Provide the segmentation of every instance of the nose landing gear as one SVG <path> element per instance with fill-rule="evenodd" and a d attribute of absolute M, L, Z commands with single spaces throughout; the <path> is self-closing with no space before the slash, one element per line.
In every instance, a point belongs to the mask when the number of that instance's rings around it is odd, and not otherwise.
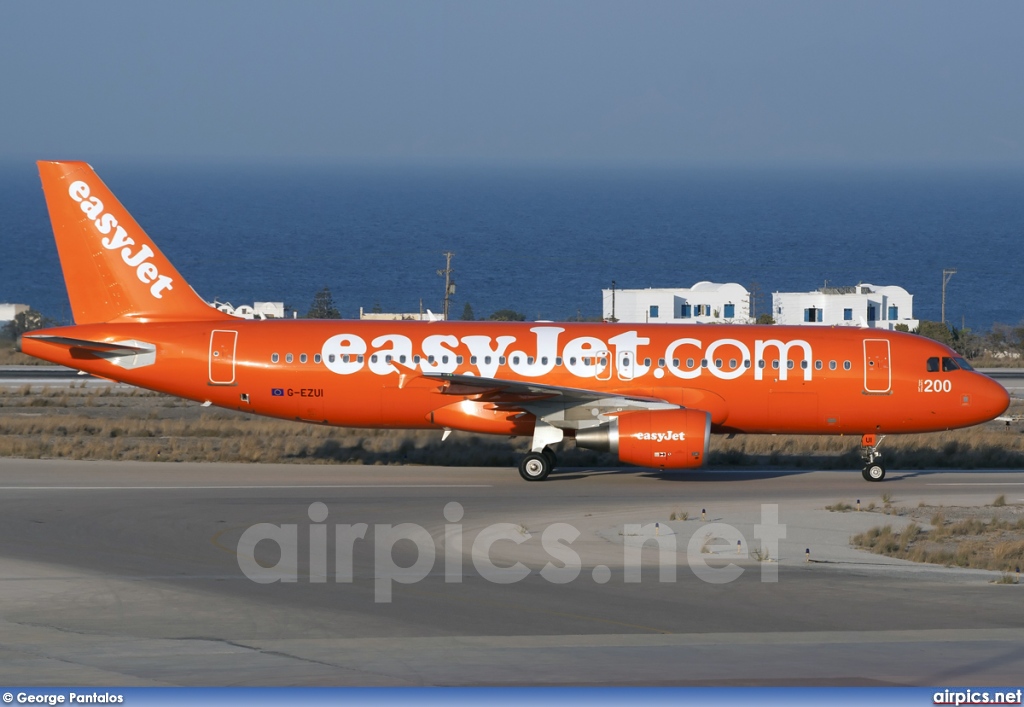
<path fill-rule="evenodd" d="M 886 471 L 881 461 L 882 456 L 877 448 L 885 437 L 872 434 L 863 434 L 861 442 L 861 457 L 864 465 L 862 471 L 862 475 L 865 480 L 873 482 L 879 482 L 884 480 Z"/>

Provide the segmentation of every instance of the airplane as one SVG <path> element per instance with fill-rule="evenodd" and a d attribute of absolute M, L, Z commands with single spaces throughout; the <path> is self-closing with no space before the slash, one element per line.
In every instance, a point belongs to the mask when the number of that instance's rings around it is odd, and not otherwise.
<path fill-rule="evenodd" d="M 943 344 L 909 333 L 848 327 L 521 322 L 242 320 L 223 313 L 201 299 L 87 163 L 42 160 L 38 166 L 75 324 L 24 333 L 18 345 L 24 353 L 104 378 L 224 408 L 323 425 L 370 428 L 437 429 L 445 439 L 452 430 L 531 437 L 530 449 L 518 467 L 525 481 L 544 481 L 558 462 L 551 446 L 572 439 L 578 447 L 615 453 L 621 462 L 656 469 L 694 469 L 706 463 L 711 434 L 792 434 L 861 436 L 862 477 L 877 483 L 887 475 L 878 446 L 885 435 L 945 430 L 988 422 L 1009 408 L 1008 392 Z"/>

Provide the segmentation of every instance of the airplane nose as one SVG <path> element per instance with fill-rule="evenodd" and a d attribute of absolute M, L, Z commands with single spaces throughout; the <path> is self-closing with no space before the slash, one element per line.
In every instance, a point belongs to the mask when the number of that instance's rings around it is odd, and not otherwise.
<path fill-rule="evenodd" d="M 974 397 L 976 402 L 973 406 L 982 418 L 979 422 L 991 420 L 1006 411 L 1010 403 L 1010 396 L 1007 390 L 998 382 L 982 374 L 978 374 L 981 380 L 979 380 Z"/>

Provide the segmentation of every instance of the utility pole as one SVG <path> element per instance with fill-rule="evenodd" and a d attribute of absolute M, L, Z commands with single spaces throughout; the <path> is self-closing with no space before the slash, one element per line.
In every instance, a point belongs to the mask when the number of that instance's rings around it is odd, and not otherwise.
<path fill-rule="evenodd" d="M 946 322 L 946 287 L 949 280 L 957 271 L 956 268 L 945 268 L 943 271 L 942 288 L 941 311 L 941 320 L 944 325 Z"/>
<path fill-rule="evenodd" d="M 610 322 L 617 322 L 616 313 L 616 281 L 612 279 L 612 308 Z"/>
<path fill-rule="evenodd" d="M 436 271 L 437 275 L 445 278 L 445 292 L 443 302 L 443 312 L 444 320 L 448 322 L 449 316 L 449 308 L 450 300 L 455 292 L 455 284 L 451 277 L 454 271 L 451 267 L 451 260 L 455 253 L 448 251 L 447 250 L 444 254 L 446 258 L 446 265 L 445 269 Z"/>
<path fill-rule="evenodd" d="M 759 282 L 754 281 L 750 283 L 749 292 L 749 306 L 750 319 L 756 323 L 757 318 L 757 303 L 761 295 Z"/>

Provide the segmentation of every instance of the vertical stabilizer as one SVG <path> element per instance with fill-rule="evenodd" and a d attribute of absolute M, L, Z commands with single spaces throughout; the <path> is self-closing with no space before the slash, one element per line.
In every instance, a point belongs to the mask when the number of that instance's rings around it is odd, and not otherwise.
<path fill-rule="evenodd" d="M 186 282 L 87 163 L 81 162 L 42 162 L 37 162 L 74 319 L 76 324 L 98 323 L 122 320 L 151 321 L 219 320 L 229 317 L 204 302 Z"/>

